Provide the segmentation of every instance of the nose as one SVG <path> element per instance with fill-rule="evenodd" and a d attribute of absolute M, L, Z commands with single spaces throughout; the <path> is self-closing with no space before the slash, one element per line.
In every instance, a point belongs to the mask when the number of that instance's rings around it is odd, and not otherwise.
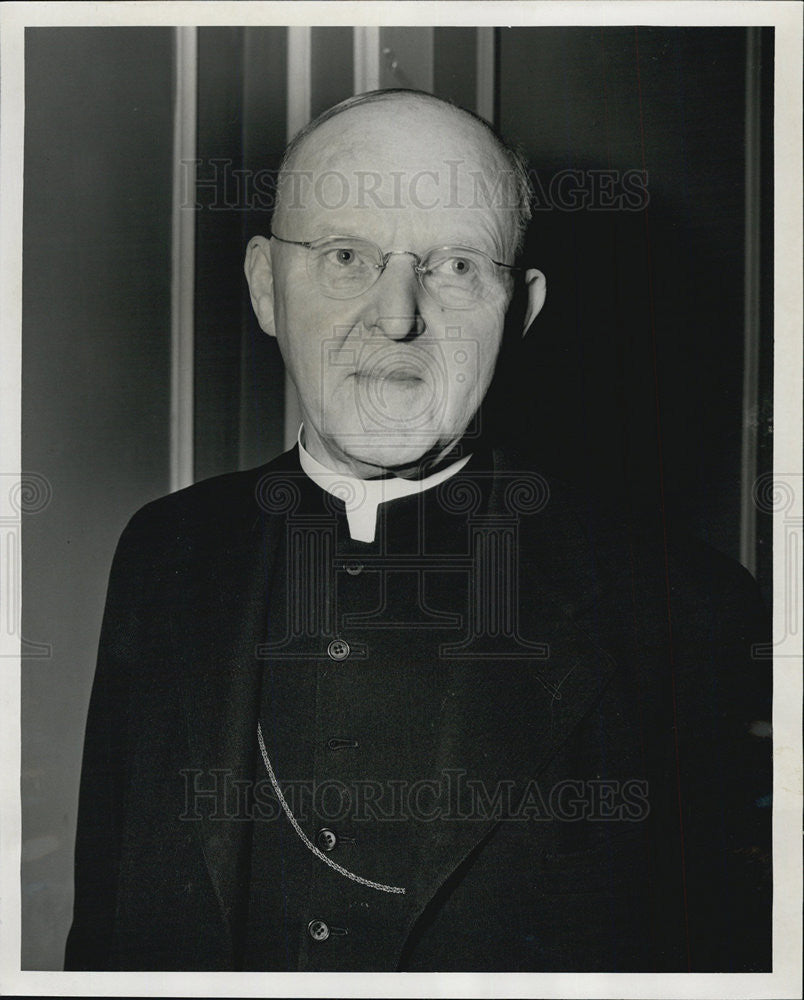
<path fill-rule="evenodd" d="M 425 323 L 419 309 L 419 297 L 423 293 L 413 266 L 419 261 L 410 252 L 392 252 L 388 257 L 384 271 L 371 290 L 372 296 L 363 320 L 368 331 L 377 330 L 396 342 L 417 338 L 424 331 Z"/>

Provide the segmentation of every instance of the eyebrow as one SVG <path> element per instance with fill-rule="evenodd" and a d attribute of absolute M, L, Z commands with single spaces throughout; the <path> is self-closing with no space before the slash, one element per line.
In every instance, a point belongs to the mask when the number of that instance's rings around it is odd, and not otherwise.
<path fill-rule="evenodd" d="M 434 242 L 422 247 L 422 252 L 447 246 L 461 247 L 478 250 L 503 263 L 503 258 L 508 255 L 504 242 L 488 237 L 484 233 L 481 240 L 476 233 L 470 236 L 464 237 L 453 235 L 439 238 Z M 374 244 L 384 252 L 391 250 L 406 250 L 411 248 L 401 247 L 384 247 L 377 239 L 358 232 L 343 230 L 321 230 L 319 234 L 315 235 L 316 230 L 314 226 L 314 234 L 308 240 L 292 242 L 305 242 L 309 243 L 328 238 L 361 239 Z M 281 240 L 282 236 L 276 236 Z"/>

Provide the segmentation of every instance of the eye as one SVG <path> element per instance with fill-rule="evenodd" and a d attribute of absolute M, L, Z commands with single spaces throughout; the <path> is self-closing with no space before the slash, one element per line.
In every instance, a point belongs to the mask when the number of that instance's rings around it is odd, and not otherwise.
<path fill-rule="evenodd" d="M 351 245 L 347 243 L 342 243 L 319 249 L 319 259 L 321 263 L 331 274 L 363 271 L 369 269 L 373 263 L 371 250 L 358 245 Z"/>
<path fill-rule="evenodd" d="M 355 252 L 352 248 L 344 247 L 334 249 L 331 253 L 331 255 L 336 263 L 342 266 L 347 266 L 353 264 L 355 261 L 357 256 Z"/>
<path fill-rule="evenodd" d="M 432 277 L 443 280 L 459 280 L 463 281 L 477 276 L 478 270 L 476 262 L 466 255 L 451 254 L 447 255 L 437 255 L 431 260 L 428 270 Z"/>
<path fill-rule="evenodd" d="M 453 274 L 460 277 L 465 277 L 471 273 L 473 266 L 472 262 L 465 258 L 461 257 L 454 257 L 449 260 L 449 267 Z"/>

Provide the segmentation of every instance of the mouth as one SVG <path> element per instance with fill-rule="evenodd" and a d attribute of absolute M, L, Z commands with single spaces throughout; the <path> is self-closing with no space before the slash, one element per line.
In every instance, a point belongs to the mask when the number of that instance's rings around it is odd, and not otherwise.
<path fill-rule="evenodd" d="M 354 377 L 359 380 L 399 383 L 401 384 L 410 383 L 418 383 L 423 381 L 419 372 L 411 370 L 401 369 L 386 370 L 378 369 L 371 369 L 366 371 L 358 371 L 354 373 Z"/>

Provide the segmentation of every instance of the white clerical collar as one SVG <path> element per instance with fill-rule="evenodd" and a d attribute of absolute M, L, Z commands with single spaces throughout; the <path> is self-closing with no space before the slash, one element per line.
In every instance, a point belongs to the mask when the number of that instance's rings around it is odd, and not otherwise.
<path fill-rule="evenodd" d="M 421 480 L 410 480 L 395 476 L 381 479 L 361 479 L 350 474 L 332 471 L 314 458 L 302 444 L 302 424 L 297 437 L 301 467 L 311 480 L 323 489 L 344 502 L 351 538 L 363 542 L 374 542 L 378 507 L 381 503 L 428 490 L 453 476 L 465 466 L 471 455 L 467 455 L 446 467 Z"/>

